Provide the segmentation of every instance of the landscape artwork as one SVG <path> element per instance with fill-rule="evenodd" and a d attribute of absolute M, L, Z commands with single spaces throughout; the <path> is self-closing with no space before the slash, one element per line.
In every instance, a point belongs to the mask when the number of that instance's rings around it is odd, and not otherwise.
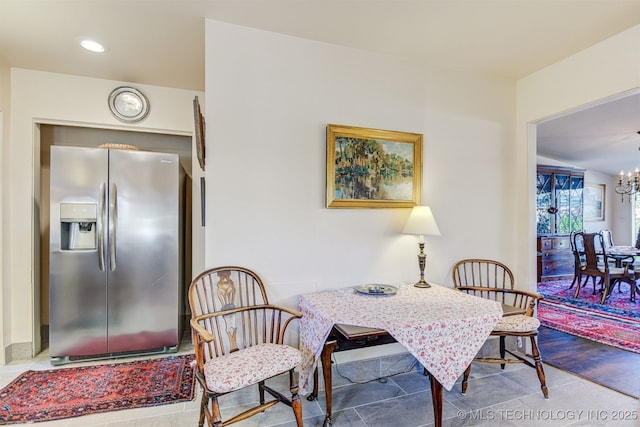
<path fill-rule="evenodd" d="M 411 207 L 419 204 L 420 186 L 421 181 L 422 135 L 418 134 L 333 125 L 327 126 L 327 207 L 368 208 L 399 207 Z"/>
<path fill-rule="evenodd" d="M 605 219 L 604 215 L 605 191 L 606 186 L 603 184 L 588 184 L 584 186 L 583 195 L 583 215 L 584 221 L 604 221 Z"/>

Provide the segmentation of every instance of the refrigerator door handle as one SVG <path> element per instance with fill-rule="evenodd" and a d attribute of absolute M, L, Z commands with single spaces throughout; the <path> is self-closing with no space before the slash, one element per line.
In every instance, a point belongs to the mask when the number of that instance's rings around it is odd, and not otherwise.
<path fill-rule="evenodd" d="M 105 271 L 104 237 L 104 227 L 106 216 L 106 209 L 105 205 L 106 193 L 106 183 L 102 182 L 100 185 L 98 205 L 97 226 L 96 232 L 98 235 L 98 255 L 99 267 L 100 271 Z"/>
<path fill-rule="evenodd" d="M 117 188 L 115 182 L 112 185 L 109 203 L 109 262 L 111 271 L 116 271 L 116 239 L 117 231 L 116 227 L 117 221 Z"/>

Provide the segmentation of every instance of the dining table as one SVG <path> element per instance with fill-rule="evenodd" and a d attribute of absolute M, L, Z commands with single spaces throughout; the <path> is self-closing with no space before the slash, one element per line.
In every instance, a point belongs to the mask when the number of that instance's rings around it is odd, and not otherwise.
<path fill-rule="evenodd" d="M 503 314 L 501 303 L 461 292 L 445 286 L 433 284 L 428 288 L 418 288 L 411 285 L 383 285 L 392 292 L 370 292 L 366 290 L 382 285 L 364 285 L 300 295 L 299 308 L 302 314 L 299 324 L 299 347 L 302 353 L 302 360 L 299 373 L 300 394 L 307 395 L 311 390 L 314 373 L 330 332 L 336 324 L 343 324 L 385 330 L 414 356 L 429 375 L 435 425 L 442 426 L 442 387 L 450 391 L 456 381 L 470 364 Z M 325 413 L 325 425 L 331 424 L 331 412 Z"/>
<path fill-rule="evenodd" d="M 632 246 L 612 246 L 607 249 L 607 257 L 615 259 L 615 267 L 622 267 L 626 261 L 630 263 L 628 264 L 633 264 L 636 256 L 640 256 L 640 250 Z"/>
<path fill-rule="evenodd" d="M 625 265 L 629 267 L 630 271 L 633 271 L 635 274 L 634 278 L 629 282 L 630 286 L 630 298 L 631 302 L 636 302 L 636 294 L 640 293 L 640 286 L 637 282 L 637 279 L 640 278 L 640 273 L 635 266 L 635 260 L 637 256 L 640 256 L 640 249 L 633 246 L 610 246 L 606 253 L 608 258 L 612 258 L 615 262 L 615 267 L 620 268 L 625 267 Z"/>

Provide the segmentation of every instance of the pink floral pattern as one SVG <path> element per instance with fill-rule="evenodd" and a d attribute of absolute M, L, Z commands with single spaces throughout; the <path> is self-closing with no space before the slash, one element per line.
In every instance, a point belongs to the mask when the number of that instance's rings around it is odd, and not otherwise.
<path fill-rule="evenodd" d="M 254 346 L 220 357 L 213 358 L 205 363 L 204 372 L 207 386 L 212 392 L 223 393 L 242 388 L 287 371 L 301 364 L 301 352 L 291 346 L 266 343 Z"/>
<path fill-rule="evenodd" d="M 540 324 L 539 320 L 536 318 L 524 315 L 514 315 L 503 317 L 494 328 L 494 331 L 505 332 L 534 332 L 539 328 Z"/>
<path fill-rule="evenodd" d="M 300 310 L 303 314 L 300 324 L 300 349 L 302 353 L 302 361 L 300 373 L 300 389 L 302 394 L 307 394 L 310 389 L 310 380 L 325 341 L 335 323 L 383 329 L 387 331 L 413 355 L 447 390 L 451 389 L 457 379 L 471 362 L 502 316 L 502 309 L 499 303 L 436 285 L 424 290 L 402 284 L 396 295 L 367 295 L 343 290 L 302 295 L 300 299 Z"/>

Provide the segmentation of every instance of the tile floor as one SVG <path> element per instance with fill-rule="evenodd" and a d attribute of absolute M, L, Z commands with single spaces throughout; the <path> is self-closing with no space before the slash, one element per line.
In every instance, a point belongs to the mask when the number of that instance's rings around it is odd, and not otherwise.
<path fill-rule="evenodd" d="M 640 425 L 640 401 L 549 366 L 545 365 L 550 398 L 544 399 L 534 370 L 523 365 L 510 365 L 503 371 L 496 365 L 474 363 L 467 396 L 461 395 L 459 382 L 452 390 L 444 392 L 444 426 L 636 426 Z M 433 414 L 428 381 L 409 354 L 334 365 L 333 426 L 372 427 L 413 427 L 433 425 Z M 41 427 L 68 426 L 150 426 L 197 426 L 199 391 L 195 400 L 191 402 L 98 414 L 56 421 L 37 423 Z M 235 426 L 294 426 L 290 409 L 283 405 L 277 406 Z M 6 385 L 22 371 L 30 369 L 51 369 L 47 355 L 43 353 L 33 360 L 16 362 L 0 368 L 0 387 Z M 304 426 L 322 426 L 324 400 L 322 391 L 318 401 L 308 401 L 303 398 Z M 238 393 L 226 396 L 222 403 L 224 416 L 255 399 L 257 394 L 253 390 L 249 393 Z M 390 372 L 404 372 L 378 380 L 368 381 Z M 192 351 L 189 344 L 180 348 L 179 354 Z"/>

